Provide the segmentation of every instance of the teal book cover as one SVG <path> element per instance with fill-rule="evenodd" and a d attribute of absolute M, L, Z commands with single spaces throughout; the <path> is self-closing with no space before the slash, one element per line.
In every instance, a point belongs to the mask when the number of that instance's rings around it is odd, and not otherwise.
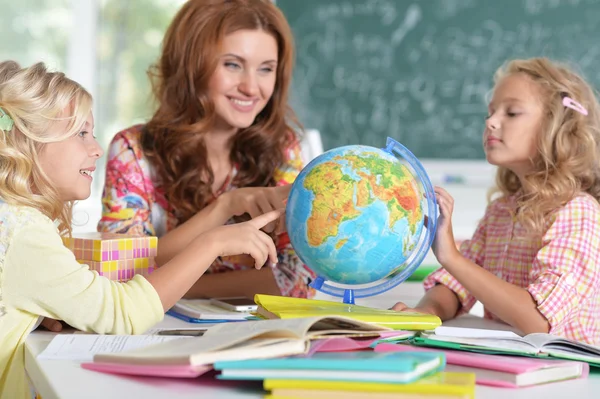
<path fill-rule="evenodd" d="M 366 371 L 371 372 L 390 372 L 403 373 L 416 371 L 421 366 L 433 366 L 434 370 L 439 365 L 442 369 L 445 365 L 445 357 L 443 353 L 405 352 L 390 352 L 386 353 L 367 351 L 353 351 L 351 352 L 337 352 L 317 353 L 309 357 L 292 357 L 269 359 L 258 359 L 238 361 L 222 361 L 214 364 L 215 370 L 232 369 L 261 369 L 306 370 Z"/>

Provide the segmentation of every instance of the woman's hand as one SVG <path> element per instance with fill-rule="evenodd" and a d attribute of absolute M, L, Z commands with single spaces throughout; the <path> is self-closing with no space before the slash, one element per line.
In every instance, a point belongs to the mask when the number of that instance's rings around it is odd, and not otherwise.
<path fill-rule="evenodd" d="M 249 221 L 241 223 L 221 226 L 202 234 L 194 240 L 201 245 L 207 245 L 215 253 L 215 257 L 220 256 L 224 256 L 246 254 L 252 256 L 255 260 L 255 265 L 256 269 L 261 269 L 268 259 L 272 266 L 276 265 L 278 260 L 276 248 L 274 243 L 271 237 L 261 230 L 264 226 L 277 220 L 281 216 L 282 210 L 275 210 L 259 216 Z"/>
<path fill-rule="evenodd" d="M 265 214 L 272 211 L 284 208 L 292 185 L 288 185 L 273 187 L 255 187 L 239 188 L 228 192 L 222 195 L 231 216 L 239 216 L 247 214 L 252 218 Z M 265 226 L 262 230 L 268 233 L 274 232 L 280 223 L 273 221 Z"/>
<path fill-rule="evenodd" d="M 440 187 L 435 187 L 434 189 L 440 211 L 435 238 L 432 247 L 432 249 L 437 259 L 442 266 L 452 262 L 460 254 L 457 248 L 453 234 L 452 223 L 452 217 L 454 201 L 452 197 L 447 191 Z"/>

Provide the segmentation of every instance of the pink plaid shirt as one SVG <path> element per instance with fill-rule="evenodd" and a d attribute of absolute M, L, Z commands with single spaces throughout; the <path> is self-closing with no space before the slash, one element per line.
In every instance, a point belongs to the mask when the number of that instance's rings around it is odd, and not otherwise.
<path fill-rule="evenodd" d="M 510 283 L 528 290 L 535 301 L 541 314 L 545 316 L 550 325 L 550 333 L 579 341 L 600 345 L 600 204 L 588 194 L 581 194 L 557 211 L 548 221 L 545 232 L 541 239 L 524 239 L 525 229 L 512 217 L 516 204 L 514 196 L 498 199 L 489 205 L 471 240 L 464 242 L 461 246 L 461 253 L 467 258 Z M 444 269 L 440 269 L 426 278 L 424 283 L 426 291 L 438 283 L 446 286 L 456 293 L 462 306 L 461 312 L 469 312 L 477 299 Z M 499 319 L 486 309 L 484 317 L 491 319 Z"/>

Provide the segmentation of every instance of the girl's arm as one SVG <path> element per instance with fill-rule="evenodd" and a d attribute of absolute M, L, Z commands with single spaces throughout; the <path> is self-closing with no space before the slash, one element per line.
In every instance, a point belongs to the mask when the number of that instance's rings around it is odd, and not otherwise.
<path fill-rule="evenodd" d="M 276 262 L 276 252 L 273 240 L 258 229 L 280 217 L 280 212 L 276 211 L 244 223 L 220 227 L 202 235 L 172 260 L 146 278 L 138 275 L 126 283 L 119 283 L 100 276 L 77 262 L 72 252 L 64 246 L 56 229 L 50 220 L 39 218 L 16 230 L 6 254 L 3 272 L 3 301 L 14 308 L 33 314 L 64 321 L 80 330 L 105 334 L 139 334 L 161 320 L 166 310 L 173 306 L 212 263 L 216 256 L 247 253 L 253 257 L 258 268 L 268 260 Z"/>
<path fill-rule="evenodd" d="M 507 282 L 486 270 L 462 255 L 456 247 L 452 229 L 451 218 L 453 210 L 453 198 L 444 190 L 436 186 L 435 190 L 440 210 L 439 222 L 433 247 L 434 254 L 444 269 L 453 276 L 456 280 L 491 312 L 507 323 L 526 334 L 536 332 L 549 332 L 549 324 L 547 320 L 539 311 L 536 303 L 527 290 Z"/>
<path fill-rule="evenodd" d="M 450 273 L 476 298 L 491 312 L 508 324 L 518 329 L 525 334 L 540 332 L 547 333 L 550 328 L 548 321 L 539 311 L 536 303 L 527 289 L 519 287 L 505 281 L 459 254 L 455 257 L 441 265 Z"/>
<path fill-rule="evenodd" d="M 423 282 L 424 287 L 427 293 L 417 307 L 416 311 L 435 314 L 443 320 L 451 319 L 469 311 L 478 300 L 464 287 L 446 270 L 443 267 L 428 275 Z M 488 219 L 494 205 L 492 204 L 487 208 L 483 218 L 479 222 L 475 231 L 471 239 L 462 242 L 460 249 L 460 253 L 466 258 L 471 260 L 477 264 L 484 264 Z M 411 310 L 403 303 L 397 303 L 393 308 L 394 310 L 401 311 Z"/>
<path fill-rule="evenodd" d="M 398 311 L 413 311 L 421 313 L 427 313 L 436 315 L 443 321 L 449 320 L 454 318 L 460 308 L 460 303 L 455 293 L 444 285 L 438 284 L 426 292 L 423 298 L 419 302 L 415 308 L 409 308 L 403 303 L 398 303 L 391 309 Z"/>

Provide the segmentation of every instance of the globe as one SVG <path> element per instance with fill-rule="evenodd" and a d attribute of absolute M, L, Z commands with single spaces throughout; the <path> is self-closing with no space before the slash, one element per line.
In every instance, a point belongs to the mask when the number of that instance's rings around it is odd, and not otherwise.
<path fill-rule="evenodd" d="M 437 208 L 432 185 L 422 165 L 411 152 L 395 140 L 388 138 L 386 147 L 382 149 L 363 145 L 350 145 L 329 150 L 312 160 L 301 172 L 293 184 L 288 199 L 286 210 L 286 225 L 292 246 L 300 259 L 319 276 L 311 285 L 317 289 L 331 295 L 344 297 L 344 302 L 354 303 L 354 298 L 378 294 L 395 286 L 408 278 L 421 263 L 431 245 L 436 228 Z"/>

